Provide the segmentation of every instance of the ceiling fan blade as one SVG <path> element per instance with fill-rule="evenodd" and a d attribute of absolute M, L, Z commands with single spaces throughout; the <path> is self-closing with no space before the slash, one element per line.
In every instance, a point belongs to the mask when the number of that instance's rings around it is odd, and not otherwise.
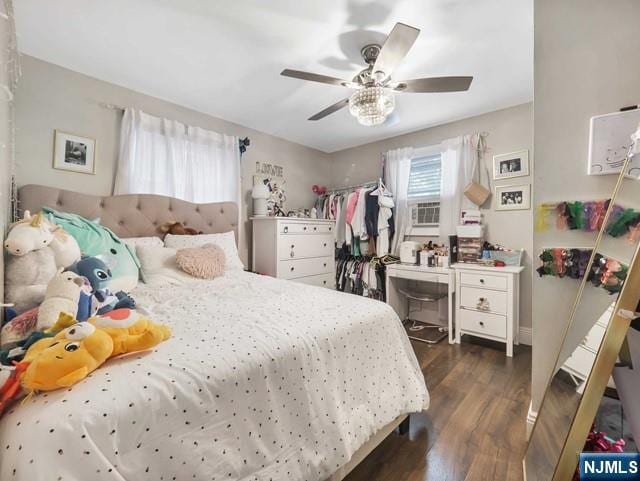
<path fill-rule="evenodd" d="M 318 113 L 314 115 L 308 119 L 314 121 L 319 120 L 345 107 L 348 105 L 349 100 L 350 99 L 346 98 L 332 105 Z"/>
<path fill-rule="evenodd" d="M 373 72 L 384 72 L 384 78 L 389 77 L 397 66 L 405 57 L 420 33 L 419 29 L 400 23 L 396 23 L 381 49 L 377 57 L 373 68 Z"/>
<path fill-rule="evenodd" d="M 345 80 L 329 76 L 301 71 L 288 69 L 284 69 L 281 73 L 282 76 L 284 76 L 310 81 L 328 84 L 342 86 L 350 88 L 355 88 L 359 86 L 350 81 Z"/>
<path fill-rule="evenodd" d="M 473 76 L 453 76 L 449 77 L 437 77 L 408 80 L 389 85 L 395 91 L 402 92 L 425 93 L 452 92 L 464 91 L 468 90 L 473 79 Z"/>

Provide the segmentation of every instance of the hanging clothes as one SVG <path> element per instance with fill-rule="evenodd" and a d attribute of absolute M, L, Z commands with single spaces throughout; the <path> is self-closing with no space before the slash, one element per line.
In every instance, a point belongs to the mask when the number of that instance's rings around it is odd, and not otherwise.
<path fill-rule="evenodd" d="M 357 191 L 352 192 L 348 195 L 345 216 L 346 239 L 346 243 L 348 246 L 352 245 L 353 233 L 352 222 L 354 217 L 359 195 L 359 189 L 355 190 Z"/>
<path fill-rule="evenodd" d="M 340 247 L 344 244 L 346 240 L 345 237 L 346 233 L 345 232 L 346 228 L 345 223 L 345 198 L 342 194 L 336 197 L 336 225 L 334 230 L 334 234 L 337 246 Z"/>
<path fill-rule="evenodd" d="M 366 198 L 367 190 L 363 189 L 358 189 L 358 195 L 351 224 L 353 231 L 353 236 L 363 239 L 367 239 L 368 237 L 366 231 L 365 217 L 366 207 Z"/>
<path fill-rule="evenodd" d="M 322 196 L 318 196 L 314 205 L 314 207 L 316 210 L 316 218 L 322 218 L 322 214 L 324 202 L 324 196 L 320 195 Z"/>
<path fill-rule="evenodd" d="M 376 258 L 365 256 L 352 256 L 344 245 L 338 252 L 336 266 L 336 289 L 340 291 L 384 301 L 385 299 L 385 287 L 384 282 L 386 271 L 385 265 Z"/>
<path fill-rule="evenodd" d="M 377 247 L 376 252 L 379 257 L 389 254 L 390 247 L 391 227 L 393 225 L 392 218 L 394 203 L 393 197 L 389 195 L 388 191 L 385 189 L 379 189 L 380 191 L 378 198 L 378 220 L 377 224 L 378 232 Z"/>

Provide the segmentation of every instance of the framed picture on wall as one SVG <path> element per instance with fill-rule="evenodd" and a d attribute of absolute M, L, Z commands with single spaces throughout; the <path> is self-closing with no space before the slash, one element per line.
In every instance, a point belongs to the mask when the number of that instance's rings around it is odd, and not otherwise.
<path fill-rule="evenodd" d="M 96 140 L 57 130 L 55 130 L 53 167 L 57 169 L 89 174 L 95 174 L 95 148 Z"/>
<path fill-rule="evenodd" d="M 493 176 L 494 180 L 498 180 L 526 176 L 530 174 L 528 150 L 523 150 L 521 151 L 493 156 Z"/>
<path fill-rule="evenodd" d="M 523 184 L 521 185 L 495 186 L 495 210 L 499 211 L 518 210 L 526 210 L 531 208 L 531 199 L 530 184 Z"/>

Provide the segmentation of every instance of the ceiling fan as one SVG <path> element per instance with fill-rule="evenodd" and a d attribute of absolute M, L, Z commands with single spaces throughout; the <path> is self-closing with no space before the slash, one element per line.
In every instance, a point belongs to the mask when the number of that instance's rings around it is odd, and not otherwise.
<path fill-rule="evenodd" d="M 434 77 L 400 81 L 392 81 L 392 73 L 405 57 L 419 35 L 420 30 L 402 23 L 396 23 L 383 45 L 373 44 L 365 45 L 361 50 L 361 55 L 368 66 L 361 71 L 350 81 L 328 76 L 290 69 L 282 70 L 281 75 L 294 78 L 340 86 L 356 90 L 352 95 L 326 108 L 308 119 L 314 121 L 319 120 L 349 105 L 350 112 L 361 124 L 369 126 L 383 123 L 395 107 L 394 93 L 408 92 L 413 93 L 430 93 L 467 91 L 474 77 L 468 76 Z"/>

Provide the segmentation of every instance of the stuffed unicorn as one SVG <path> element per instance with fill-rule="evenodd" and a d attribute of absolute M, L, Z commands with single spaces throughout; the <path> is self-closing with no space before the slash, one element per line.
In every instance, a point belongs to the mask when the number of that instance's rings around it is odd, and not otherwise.
<path fill-rule="evenodd" d="M 66 268 L 81 258 L 81 254 L 79 246 L 75 239 L 60 227 L 47 220 L 41 212 L 31 217 L 30 211 L 25 211 L 22 219 L 13 225 L 4 243 L 8 253 L 14 256 L 22 256 L 49 246 L 53 251 L 57 268 Z"/>
<path fill-rule="evenodd" d="M 10 255 L 19 256 L 23 256 L 33 251 L 41 249 L 48 246 L 52 243 L 54 236 L 50 228 L 50 224 L 44 220 L 43 215 L 40 213 L 32 217 L 29 211 L 25 211 L 23 219 L 15 223 L 12 227 L 5 241 L 4 245 Z"/>
<path fill-rule="evenodd" d="M 75 239 L 58 226 L 45 219 L 42 213 L 31 216 L 30 211 L 25 211 L 23 219 L 13 224 L 5 241 L 4 245 L 10 255 L 7 257 L 5 273 L 6 297 L 7 302 L 14 303 L 17 312 L 20 313 L 37 306 L 44 300 L 47 285 L 59 269 L 68 267 L 80 258 L 80 249 Z"/>

